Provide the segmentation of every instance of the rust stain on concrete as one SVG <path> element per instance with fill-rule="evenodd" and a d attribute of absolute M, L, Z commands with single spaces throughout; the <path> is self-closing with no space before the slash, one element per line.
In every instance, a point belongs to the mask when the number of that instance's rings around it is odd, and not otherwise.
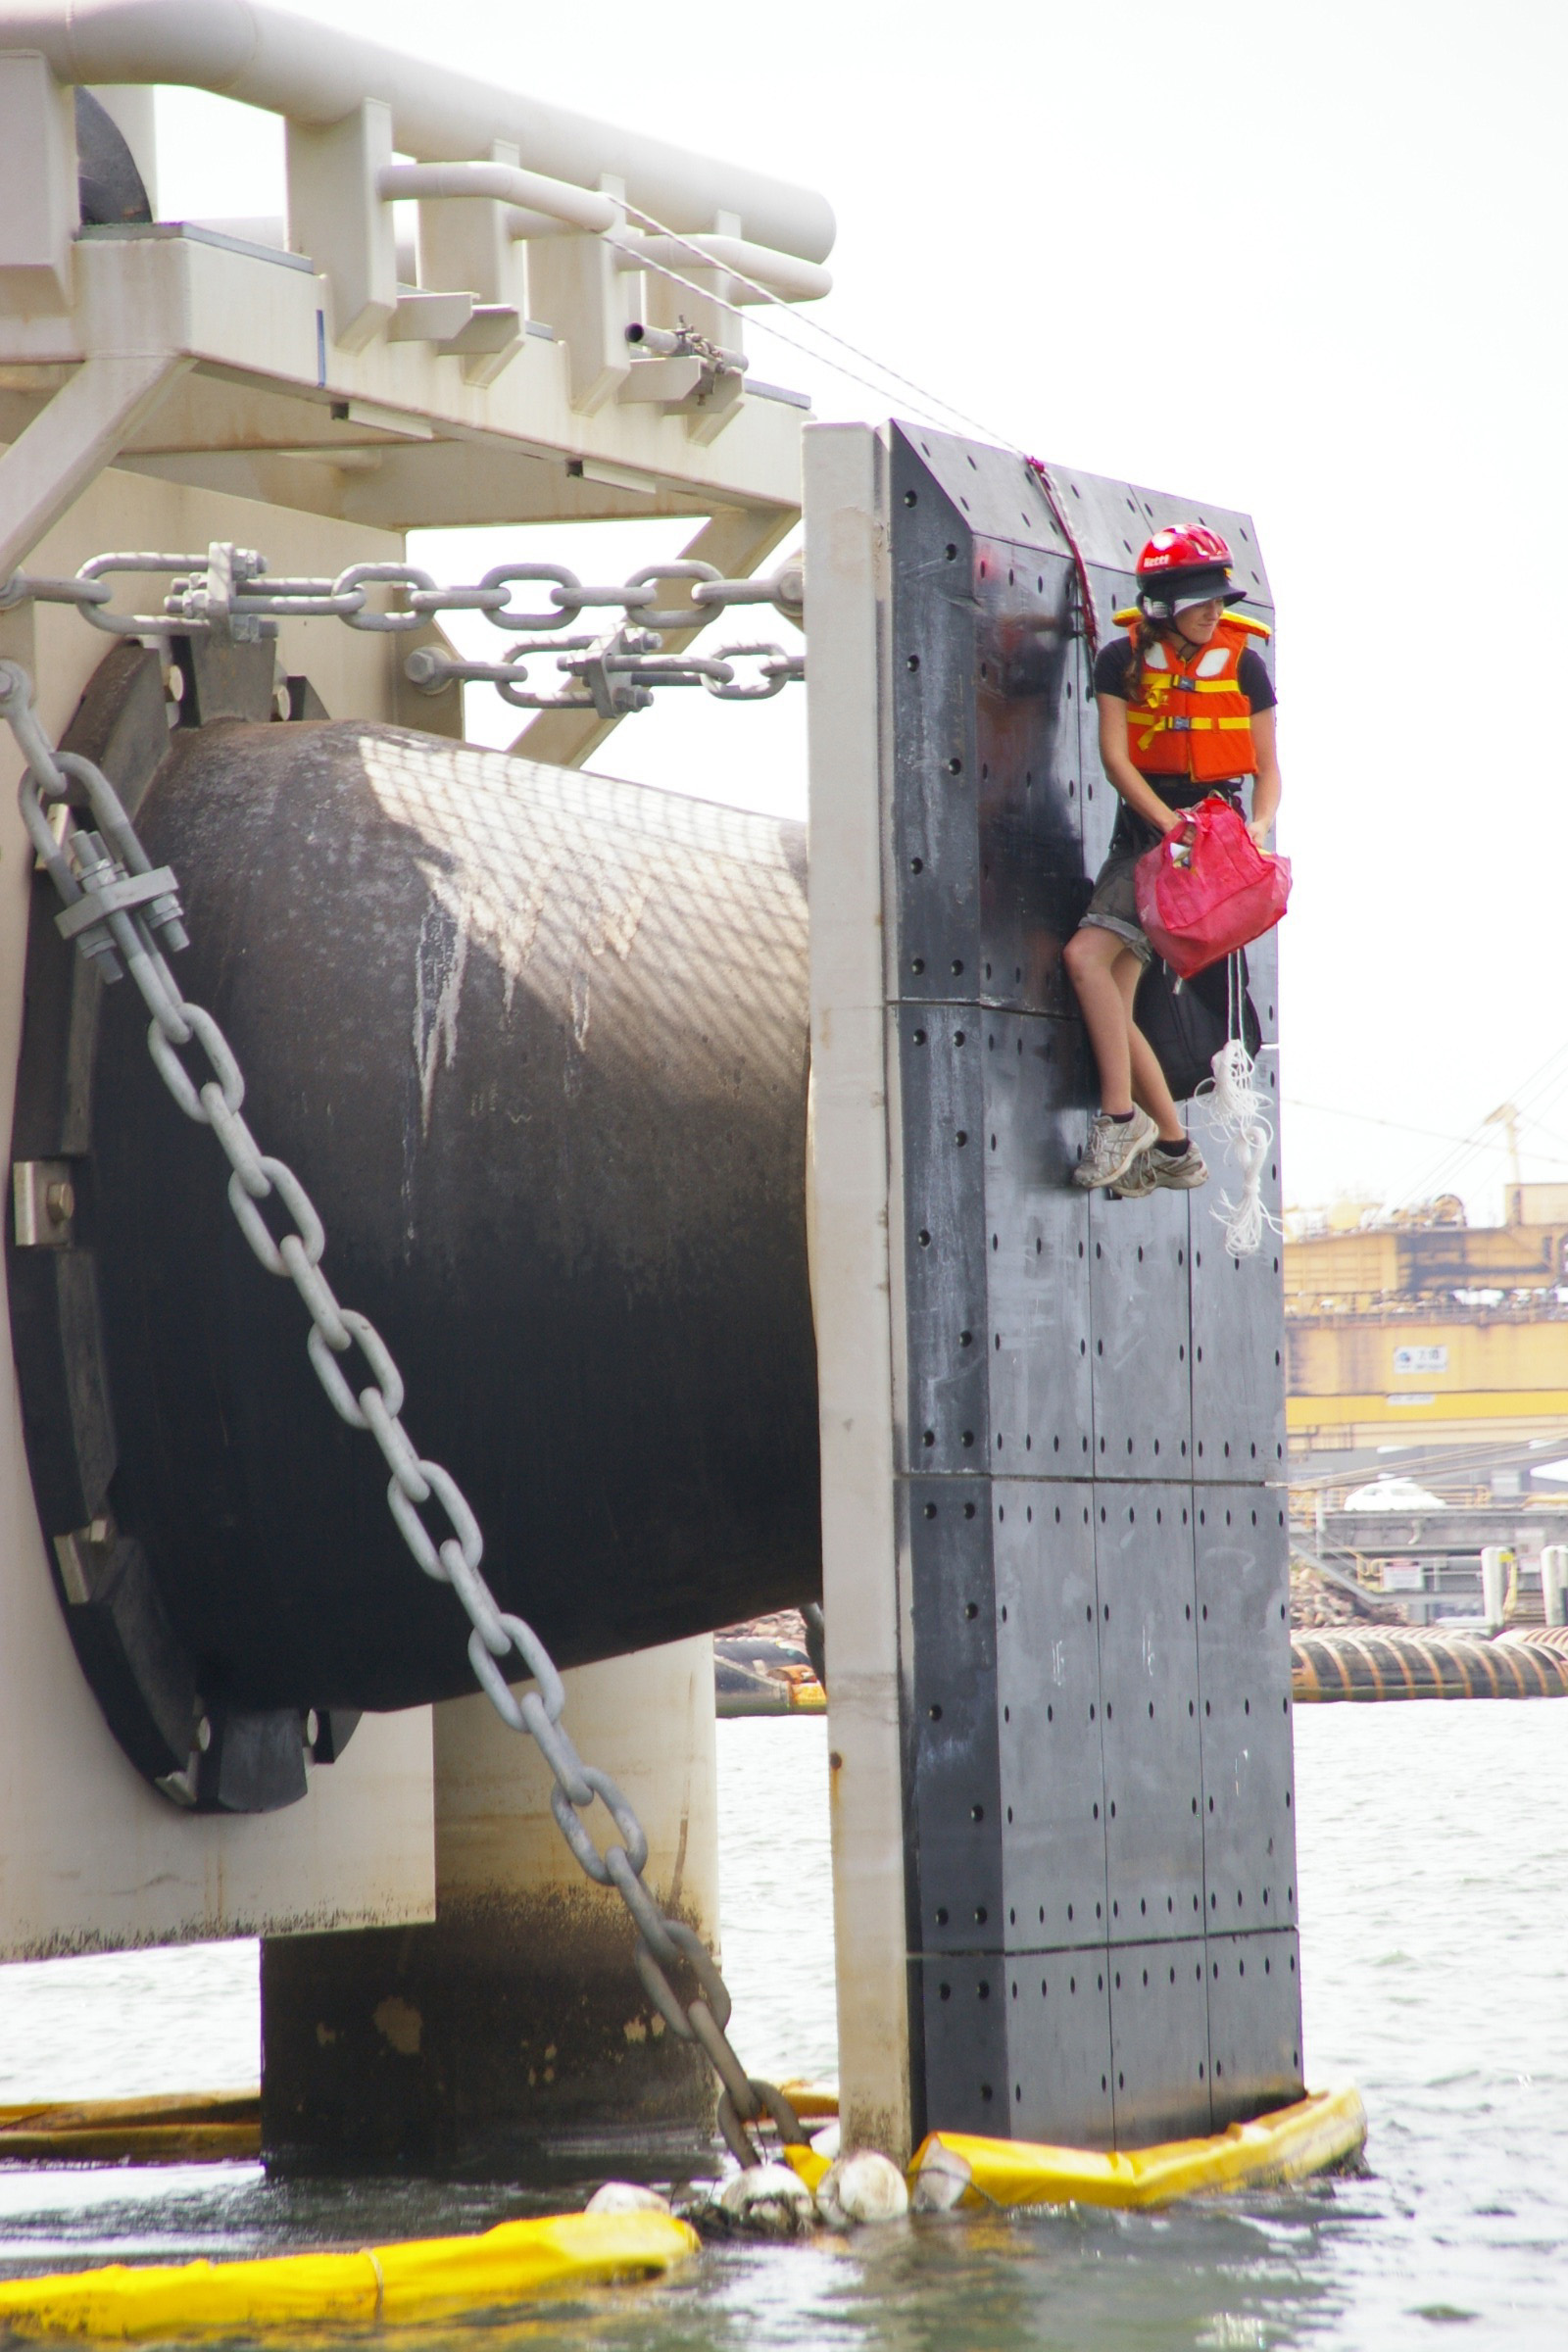
<path fill-rule="evenodd" d="M 419 2010 L 398 1995 L 385 1997 L 371 2014 L 377 2030 L 401 2056 L 415 2057 L 419 2055 L 424 2023 Z"/>

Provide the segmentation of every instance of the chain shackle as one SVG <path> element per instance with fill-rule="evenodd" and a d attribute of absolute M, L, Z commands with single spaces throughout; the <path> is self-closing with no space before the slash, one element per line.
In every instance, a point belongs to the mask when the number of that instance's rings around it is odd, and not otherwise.
<path fill-rule="evenodd" d="M 789 2100 L 779 2087 L 761 2079 L 746 2078 L 753 2110 L 746 2120 L 754 2124 L 765 2114 L 772 2121 L 781 2142 L 788 2147 L 808 2145 L 808 2136 Z M 718 2101 L 717 2122 L 726 2144 L 744 2169 L 749 2169 L 761 2161 L 726 2085 Z"/>
<path fill-rule="evenodd" d="M 440 594 L 436 582 L 427 572 L 413 564 L 390 563 L 350 565 L 332 585 L 333 598 L 359 597 L 358 605 L 341 614 L 350 628 L 380 633 L 404 633 L 424 626 L 428 609 L 377 612 L 369 609 L 362 591 L 367 585 L 383 583 L 403 586 L 428 597 Z"/>
<path fill-rule="evenodd" d="M 483 1542 L 476 1520 L 455 1481 L 442 1465 L 420 1457 L 416 1466 L 428 1490 L 421 1501 L 434 1497 L 445 1511 L 466 1566 L 476 1569 L 482 1557 Z M 449 1581 L 438 1547 L 418 1515 L 418 1506 L 395 1478 L 388 1492 L 389 1508 L 420 1571 L 439 1583 Z"/>
<path fill-rule="evenodd" d="M 628 590 L 652 590 L 658 583 L 687 581 L 708 586 L 720 581 L 722 576 L 715 566 L 693 559 L 685 559 L 643 566 L 630 575 L 625 585 Z M 636 610 L 636 618 L 642 626 L 658 630 L 688 628 L 702 625 L 707 612 L 695 604 L 695 598 L 686 605 L 661 610 L 654 608 L 651 594 L 646 601 L 640 598 Z"/>
<path fill-rule="evenodd" d="M 199 1085 L 187 1074 L 175 1049 L 194 1040 L 204 1051 L 225 1108 L 238 1113 L 244 1101 L 244 1082 L 235 1059 L 216 1021 L 201 1007 L 177 999 L 173 1008 L 186 1035 L 172 1039 L 156 1016 L 149 1036 L 149 1051 L 170 1092 L 184 1114 L 196 1124 L 211 1125 L 210 1114 L 202 1098 L 206 1081 Z M 258 1249 L 265 1264 L 268 1260 L 263 1250 Z M 269 1270 L 282 1271 L 280 1263 Z"/>
<path fill-rule="evenodd" d="M 252 1201 L 265 1199 L 272 1188 L 265 1169 L 260 1150 L 240 1109 L 229 1107 L 219 1083 L 210 1080 L 199 1089 L 201 1104 L 232 1170 L 230 1185 L 237 1185 Z"/>
<path fill-rule="evenodd" d="M 507 603 L 489 610 L 491 624 L 508 631 L 543 631 L 563 628 L 582 610 L 574 595 L 580 584 L 575 574 L 564 566 L 522 564 L 495 566 L 484 575 L 478 586 L 485 591 L 509 587 L 513 583 L 550 582 L 554 585 L 550 604 L 542 613 L 519 612 Z"/>
<path fill-rule="evenodd" d="M 647 1838 L 635 1814 L 615 1783 L 606 1773 L 577 1761 L 577 1771 L 584 1792 L 579 1796 L 560 1780 L 552 1794 L 552 1809 L 563 1834 L 585 1872 L 599 1885 L 617 1884 L 624 1899 L 624 1888 L 619 1880 L 627 1874 L 642 1894 L 640 1875 L 648 1860 Z M 596 1795 L 602 1800 L 619 1832 L 622 1843 L 601 1856 L 576 1809 L 590 1805 Z M 557 1740 L 565 1738 L 558 1727 L 551 1727 Z"/>
<path fill-rule="evenodd" d="M 721 2090 L 717 2105 L 717 2124 L 725 2144 L 743 2170 L 756 2169 L 760 2163 L 760 2157 L 737 2111 L 730 2090 L 726 2087 Z"/>
<path fill-rule="evenodd" d="M 211 553 L 187 555 L 125 551 L 107 554 L 91 559 L 79 568 L 76 578 L 85 589 L 97 586 L 107 575 L 125 574 L 171 577 L 175 591 L 182 591 L 187 583 L 172 575 L 204 576 Z M 167 611 L 159 615 L 110 611 L 107 596 L 84 596 L 79 606 L 83 617 L 95 627 L 113 635 L 145 637 L 209 630 L 211 623 L 207 615 Z M 182 600 L 177 593 L 168 600 L 171 608 Z"/>
<path fill-rule="evenodd" d="M 373 1391 L 361 1392 L 361 1405 L 367 1422 L 392 1474 L 388 1494 L 394 1485 L 411 1503 L 422 1504 L 429 1499 L 430 1489 L 422 1470 L 418 1453 L 403 1427 L 400 1417 L 391 1416 Z"/>
<path fill-rule="evenodd" d="M 730 673 L 722 679 L 704 677 L 703 684 L 716 699 L 733 702 L 769 700 L 778 695 L 794 673 L 782 648 L 771 642 L 749 642 L 720 647 L 715 664 Z M 729 665 L 738 659 L 756 660 L 761 665 L 758 682 L 750 684 L 735 681 Z"/>
<path fill-rule="evenodd" d="M 351 1308 L 339 1310 L 344 1339 L 338 1345 L 318 1326 L 314 1324 L 307 1343 L 310 1359 L 335 1410 L 349 1426 L 360 1429 L 371 1428 L 366 1400 L 374 1396 L 390 1421 L 398 1420 L 405 1397 L 402 1377 L 383 1341 L 368 1317 Z M 373 1384 L 358 1395 L 351 1389 L 337 1358 L 357 1344 L 373 1376 Z"/>

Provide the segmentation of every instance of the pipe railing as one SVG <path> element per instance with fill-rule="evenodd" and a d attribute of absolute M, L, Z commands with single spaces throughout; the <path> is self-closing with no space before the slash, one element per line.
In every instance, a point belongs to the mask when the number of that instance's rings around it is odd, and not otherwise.
<path fill-rule="evenodd" d="M 438 167 L 466 158 L 488 159 L 497 143 L 511 144 L 525 161 L 524 176 L 598 194 L 606 177 L 619 181 L 631 206 L 684 233 L 710 229 L 720 213 L 736 219 L 742 237 L 774 254 L 820 263 L 834 243 L 833 214 L 825 199 L 813 191 L 555 106 L 258 0 L 0 0 L 0 50 L 41 52 L 60 81 L 76 85 L 168 84 L 202 88 L 314 126 L 339 122 L 371 97 L 389 105 L 397 151 Z M 549 220 L 561 219 L 552 206 L 531 198 L 521 208 Z"/>
<path fill-rule="evenodd" d="M 521 211 L 531 223 L 519 233 L 532 236 L 531 216 L 543 216 L 549 230 L 564 226 L 599 234 L 615 226 L 622 219 L 622 210 L 610 196 L 515 167 L 492 162 L 448 162 L 432 164 L 391 164 L 377 172 L 377 191 L 383 200 L 490 199 Z"/>
<path fill-rule="evenodd" d="M 733 236 L 696 232 L 689 236 L 642 235 L 629 232 L 617 239 L 617 269 L 633 271 L 654 264 L 683 274 L 704 267 L 733 271 L 788 301 L 818 300 L 832 290 L 831 273 L 815 264 Z M 744 286 L 729 291 L 730 304 L 756 302 L 760 297 Z"/>

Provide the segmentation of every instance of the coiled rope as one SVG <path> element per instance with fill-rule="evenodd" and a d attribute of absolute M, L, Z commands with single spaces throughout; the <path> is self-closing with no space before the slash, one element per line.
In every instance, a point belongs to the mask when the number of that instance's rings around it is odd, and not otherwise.
<path fill-rule="evenodd" d="M 1257 1254 L 1266 1231 L 1280 1236 L 1284 1229 L 1279 1219 L 1263 1204 L 1263 1176 L 1275 1136 L 1266 1096 L 1258 1084 L 1255 1064 L 1245 1043 L 1244 993 L 1240 954 L 1227 959 L 1227 1042 L 1211 1058 L 1212 1077 L 1200 1086 L 1197 1097 L 1209 1111 L 1217 1136 L 1229 1149 L 1243 1178 L 1240 1200 L 1221 1194 L 1214 1217 L 1224 1225 L 1226 1250 L 1237 1259 Z"/>

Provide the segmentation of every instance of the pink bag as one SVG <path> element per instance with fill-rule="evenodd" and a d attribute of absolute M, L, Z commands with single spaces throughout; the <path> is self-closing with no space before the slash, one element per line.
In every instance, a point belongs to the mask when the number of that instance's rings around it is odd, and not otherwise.
<path fill-rule="evenodd" d="M 1136 886 L 1139 920 L 1153 949 L 1180 978 L 1193 976 L 1270 930 L 1285 912 L 1291 886 L 1291 861 L 1258 851 L 1237 807 L 1220 795 L 1211 795 L 1187 813 L 1185 820 L 1137 861 Z"/>

